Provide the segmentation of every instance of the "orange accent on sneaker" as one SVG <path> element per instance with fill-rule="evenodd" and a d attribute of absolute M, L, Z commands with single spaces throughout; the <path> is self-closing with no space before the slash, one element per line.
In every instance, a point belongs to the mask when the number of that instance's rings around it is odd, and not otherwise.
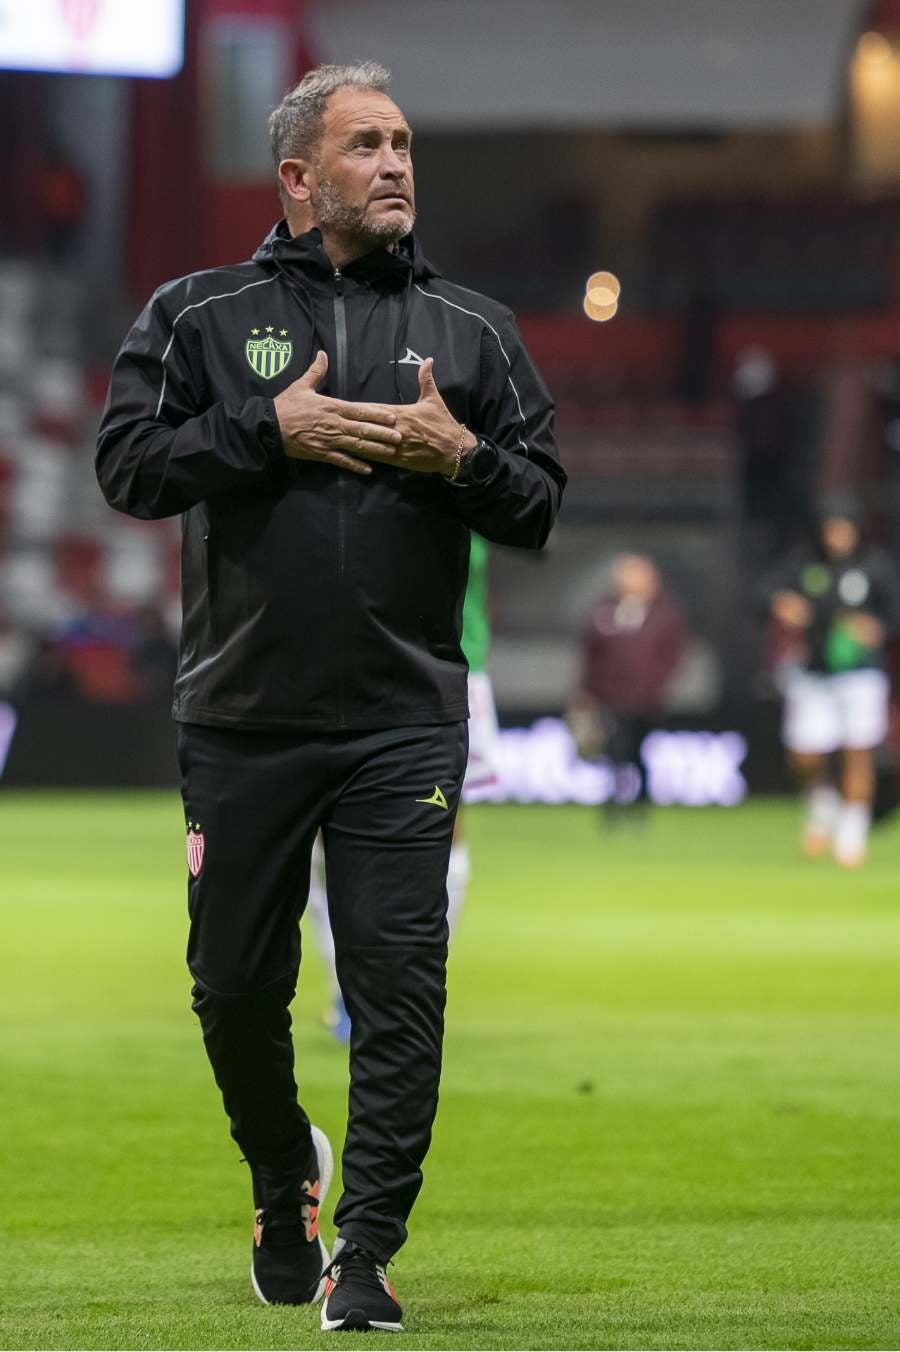
<path fill-rule="evenodd" d="M 319 1207 L 307 1204 L 301 1209 L 306 1229 L 306 1237 L 309 1242 L 315 1239 L 319 1232 Z M 308 1180 L 302 1184 L 302 1190 L 317 1199 L 319 1198 L 320 1183 L 319 1179 L 313 1186 Z"/>
<path fill-rule="evenodd" d="M 262 1208 L 258 1208 L 255 1213 L 255 1220 L 253 1236 L 255 1245 L 259 1247 L 262 1236 L 262 1225 L 260 1219 L 262 1212 Z"/>
<path fill-rule="evenodd" d="M 326 1278 L 325 1293 L 326 1300 L 328 1299 L 335 1288 L 336 1284 L 331 1278 Z"/>

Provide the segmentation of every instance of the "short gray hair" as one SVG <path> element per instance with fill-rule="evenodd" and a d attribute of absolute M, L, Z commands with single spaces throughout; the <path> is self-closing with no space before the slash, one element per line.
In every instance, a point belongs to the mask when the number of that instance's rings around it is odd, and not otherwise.
<path fill-rule="evenodd" d="M 322 136 L 325 107 L 329 97 L 344 86 L 385 93 L 392 77 L 387 68 L 375 62 L 368 61 L 342 65 L 323 64 L 308 72 L 284 97 L 270 115 L 268 123 L 272 153 L 276 168 L 286 158 L 307 157 L 315 152 Z M 279 179 L 279 195 L 284 205 L 288 205 L 288 197 Z"/>

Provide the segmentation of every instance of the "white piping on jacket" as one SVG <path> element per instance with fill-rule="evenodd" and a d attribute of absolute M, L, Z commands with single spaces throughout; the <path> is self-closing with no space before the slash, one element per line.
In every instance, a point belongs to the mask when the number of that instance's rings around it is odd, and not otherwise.
<path fill-rule="evenodd" d="M 507 378 L 515 397 L 523 427 L 527 426 L 519 395 L 511 376 L 511 361 L 502 343 L 499 333 L 485 317 L 473 311 L 467 309 L 435 293 L 427 293 L 419 284 L 415 284 L 416 289 L 427 299 L 436 299 L 453 308 L 478 319 L 489 328 L 496 338 L 502 354 L 507 363 L 509 370 Z M 520 445 L 528 456 L 528 446 L 520 435 Z"/>
<path fill-rule="evenodd" d="M 235 296 L 250 288 L 269 283 L 277 279 L 277 273 L 272 276 L 255 282 L 246 284 L 235 291 L 211 296 L 202 301 L 193 303 L 183 308 L 172 322 L 172 329 L 169 340 L 161 358 L 163 377 L 161 390 L 155 416 L 159 418 L 164 401 L 167 377 L 166 362 L 174 340 L 176 326 L 180 319 L 189 311 L 195 308 L 200 308 L 212 301 Z"/>

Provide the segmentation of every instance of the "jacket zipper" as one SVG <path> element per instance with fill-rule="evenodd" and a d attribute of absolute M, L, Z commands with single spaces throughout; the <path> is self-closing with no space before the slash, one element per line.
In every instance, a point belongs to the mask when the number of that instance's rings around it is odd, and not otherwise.
<path fill-rule="evenodd" d="M 337 397 L 341 399 L 347 399 L 347 333 L 345 307 L 343 291 L 343 274 L 339 268 L 335 268 L 333 275 L 335 286 L 334 311 L 336 338 L 337 368 Z"/>
<path fill-rule="evenodd" d="M 337 682 L 337 721 L 342 726 L 346 726 L 344 672 L 347 655 L 346 617 L 347 611 L 344 594 L 346 563 L 348 512 L 347 496 L 349 472 L 338 470 L 338 601 L 341 631 L 341 638 Z M 335 287 L 334 310 L 336 345 L 336 397 L 343 400 L 347 399 L 347 327 L 342 273 L 339 267 L 334 267 L 333 278 Z"/>

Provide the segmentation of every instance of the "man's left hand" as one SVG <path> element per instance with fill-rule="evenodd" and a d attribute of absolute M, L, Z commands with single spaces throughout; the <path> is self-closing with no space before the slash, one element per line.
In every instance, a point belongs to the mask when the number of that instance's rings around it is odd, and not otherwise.
<path fill-rule="evenodd" d="M 433 378 L 433 358 L 427 358 L 418 369 L 419 397 L 417 403 L 386 406 L 396 415 L 395 429 L 401 433 L 401 440 L 393 447 L 387 463 L 399 468 L 425 473 L 452 474 L 456 465 L 457 450 L 461 447 L 463 455 L 477 444 L 477 438 L 471 431 L 465 430 L 453 417 L 442 398 Z M 381 459 L 376 451 L 360 451 L 355 452 L 369 459 Z"/>
<path fill-rule="evenodd" d="M 885 626 L 876 618 L 868 613 L 857 612 L 847 616 L 845 622 L 854 639 L 863 646 L 874 649 L 880 647 L 884 641 L 886 634 Z"/>

